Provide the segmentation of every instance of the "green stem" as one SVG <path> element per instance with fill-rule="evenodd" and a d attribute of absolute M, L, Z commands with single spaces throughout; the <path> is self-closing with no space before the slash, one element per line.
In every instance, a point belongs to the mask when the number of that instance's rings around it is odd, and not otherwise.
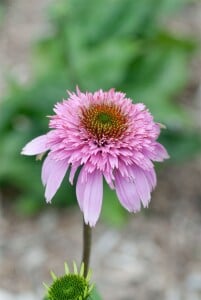
<path fill-rule="evenodd" d="M 85 223 L 83 218 L 83 250 L 82 261 L 84 264 L 84 275 L 86 278 L 89 268 L 90 257 L 91 249 L 91 244 L 92 230 L 90 226 L 86 224 Z"/>

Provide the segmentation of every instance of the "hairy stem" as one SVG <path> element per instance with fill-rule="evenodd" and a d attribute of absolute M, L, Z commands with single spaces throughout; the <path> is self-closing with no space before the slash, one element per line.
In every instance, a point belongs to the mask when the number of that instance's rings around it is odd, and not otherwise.
<path fill-rule="evenodd" d="M 90 226 L 86 224 L 85 223 L 83 218 L 83 250 L 82 261 L 84 264 L 84 274 L 85 278 L 88 272 L 90 259 L 91 247 L 91 242 L 92 230 Z"/>

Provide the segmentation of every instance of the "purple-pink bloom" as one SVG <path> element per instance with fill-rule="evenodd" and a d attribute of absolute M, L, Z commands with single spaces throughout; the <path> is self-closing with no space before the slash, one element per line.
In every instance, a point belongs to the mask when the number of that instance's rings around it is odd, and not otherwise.
<path fill-rule="evenodd" d="M 163 146 L 156 141 L 160 133 L 160 124 L 154 122 L 152 116 L 143 103 L 132 103 L 131 99 L 127 98 L 124 93 L 117 92 L 113 89 L 106 92 L 100 90 L 94 93 L 82 93 L 77 87 L 77 93 L 69 93 L 68 99 L 56 104 L 54 108 L 55 115 L 50 117 L 49 128 L 51 129 L 47 134 L 37 137 L 27 144 L 22 150 L 22 154 L 29 155 L 39 155 L 49 150 L 42 167 L 42 181 L 45 187 L 45 193 L 46 201 L 50 202 L 58 189 L 68 169 L 70 169 L 69 181 L 73 184 L 74 174 L 79 170 L 78 179 L 76 185 L 76 192 L 77 198 L 80 208 L 84 215 L 85 223 L 94 227 L 100 215 L 103 195 L 103 177 L 111 189 L 115 190 L 121 204 L 130 212 L 136 212 L 140 210 L 142 206 L 147 207 L 150 201 L 151 195 L 151 191 L 156 187 L 156 175 L 152 161 L 162 161 L 169 157 L 167 152 Z"/>

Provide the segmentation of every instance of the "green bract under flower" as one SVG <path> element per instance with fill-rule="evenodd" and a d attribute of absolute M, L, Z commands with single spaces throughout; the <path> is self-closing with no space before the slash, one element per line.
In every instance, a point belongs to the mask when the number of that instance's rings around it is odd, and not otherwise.
<path fill-rule="evenodd" d="M 45 284 L 44 284 L 47 290 L 47 299 L 50 300 L 86 300 L 88 299 L 93 288 L 93 285 L 90 285 L 90 272 L 88 272 L 88 276 L 84 277 L 84 264 L 82 264 L 79 273 L 75 262 L 73 265 L 74 269 L 74 273 L 70 273 L 69 270 L 67 263 L 65 263 L 65 275 L 60 277 L 57 277 L 52 271 L 51 273 L 53 280 L 53 284 L 49 287 Z"/>

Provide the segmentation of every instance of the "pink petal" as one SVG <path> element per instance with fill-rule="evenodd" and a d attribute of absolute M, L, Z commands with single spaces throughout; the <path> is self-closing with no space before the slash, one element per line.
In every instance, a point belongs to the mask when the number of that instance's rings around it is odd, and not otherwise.
<path fill-rule="evenodd" d="M 155 147 L 156 155 L 156 159 L 154 160 L 159 161 L 164 161 L 162 160 L 167 159 L 169 158 L 169 154 L 168 153 L 162 144 L 161 144 L 157 142 L 156 143 Z"/>
<path fill-rule="evenodd" d="M 84 177 L 82 173 L 86 171 L 84 169 L 83 167 L 79 175 L 76 187 L 76 193 L 79 205 L 84 214 L 84 219 L 86 224 L 89 224 L 92 228 L 96 223 L 99 217 L 101 210 L 103 194 L 103 177 L 100 171 L 96 171 L 87 174 L 87 180 L 83 180 L 83 176 Z"/>
<path fill-rule="evenodd" d="M 144 154 L 148 156 L 151 160 L 160 162 L 164 160 L 164 159 L 168 159 L 169 157 L 169 156 L 166 150 L 163 145 L 159 144 L 161 143 L 156 142 L 154 146 L 154 150 L 150 151 L 151 150 L 144 150 Z"/>
<path fill-rule="evenodd" d="M 83 212 L 83 197 L 85 189 L 85 181 L 83 180 L 83 176 L 82 176 L 84 171 L 84 167 L 83 166 L 80 172 L 77 180 L 76 189 L 76 194 L 79 205 L 82 212 Z"/>
<path fill-rule="evenodd" d="M 145 175 L 144 170 L 136 166 L 133 166 L 133 170 L 134 178 L 135 183 L 137 192 L 142 202 L 144 207 L 147 207 L 149 202 L 150 202 L 151 196 L 150 192 L 151 192 L 150 186 L 146 176 Z"/>
<path fill-rule="evenodd" d="M 42 166 L 41 179 L 44 186 L 47 184 L 48 178 L 52 170 L 52 165 L 53 161 L 50 157 L 50 155 L 48 155 L 45 159 Z"/>
<path fill-rule="evenodd" d="M 154 168 L 148 171 L 144 171 L 144 173 L 150 186 L 150 189 L 153 190 L 156 186 L 157 181 L 156 174 Z"/>
<path fill-rule="evenodd" d="M 46 135 L 42 135 L 34 139 L 27 144 L 25 146 L 22 150 L 21 154 L 28 155 L 35 155 L 40 154 L 47 151 L 50 148 L 47 145 L 47 137 Z"/>
<path fill-rule="evenodd" d="M 143 154 L 144 153 L 139 152 L 135 152 L 134 150 L 133 155 L 133 159 L 134 163 L 145 170 L 149 170 L 153 168 L 153 164 L 148 156 Z"/>
<path fill-rule="evenodd" d="M 69 180 L 72 185 L 73 185 L 73 182 L 75 174 L 77 170 L 80 165 L 79 162 L 77 165 L 75 162 L 75 164 L 71 166 L 71 172 L 70 170 Z"/>
<path fill-rule="evenodd" d="M 138 194 L 134 183 L 129 181 L 121 175 L 119 171 L 115 173 L 115 182 L 116 192 L 120 202 L 124 208 L 125 207 L 129 212 L 135 212 L 139 211 L 141 207 L 140 198 Z"/>
<path fill-rule="evenodd" d="M 51 202 L 51 200 L 54 196 L 60 186 L 63 179 L 67 171 L 68 167 L 68 163 L 66 160 L 58 161 L 53 160 L 47 157 L 45 163 L 42 174 L 43 180 L 43 181 L 46 185 L 45 196 L 47 202 Z"/>

